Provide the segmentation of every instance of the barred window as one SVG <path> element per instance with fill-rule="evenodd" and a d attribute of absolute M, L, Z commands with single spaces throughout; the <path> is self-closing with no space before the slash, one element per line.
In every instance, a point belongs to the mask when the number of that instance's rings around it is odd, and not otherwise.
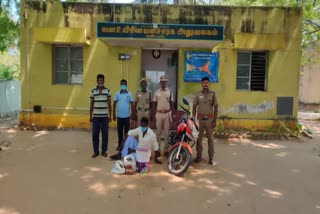
<path fill-rule="evenodd" d="M 65 46 L 55 45 L 54 48 L 54 84 L 82 84 L 83 82 L 83 48 L 78 46 Z"/>
<path fill-rule="evenodd" d="M 267 56 L 267 52 L 258 52 L 240 51 L 239 53 L 238 51 L 237 70 L 237 76 L 236 89 L 240 90 L 261 91 L 266 91 L 266 74 Z"/>

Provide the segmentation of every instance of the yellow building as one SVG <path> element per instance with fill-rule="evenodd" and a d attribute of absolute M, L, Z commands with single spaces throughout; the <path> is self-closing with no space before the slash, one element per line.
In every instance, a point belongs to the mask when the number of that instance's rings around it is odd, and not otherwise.
<path fill-rule="evenodd" d="M 138 88 L 141 77 L 146 75 L 149 79 L 149 86 L 152 91 L 158 87 L 158 77 L 165 73 L 169 78 L 168 86 L 173 90 L 177 104 L 184 96 L 192 101 L 192 95 L 201 89 L 199 78 L 204 75 L 210 75 L 213 81 L 210 86 L 217 93 L 219 105 L 219 121 L 226 127 L 237 127 L 255 129 L 263 129 L 277 126 L 280 120 L 287 122 L 289 126 L 294 127 L 297 120 L 301 45 L 302 12 L 300 8 L 238 7 L 174 5 L 69 3 L 65 2 L 47 1 L 42 3 L 29 1 L 21 4 L 21 55 L 22 85 L 20 123 L 25 124 L 51 127 L 71 127 L 84 128 L 89 127 L 89 92 L 96 84 L 96 74 L 103 73 L 106 78 L 106 84 L 113 96 L 120 88 L 120 79 L 128 79 L 128 90 L 134 93 Z"/>

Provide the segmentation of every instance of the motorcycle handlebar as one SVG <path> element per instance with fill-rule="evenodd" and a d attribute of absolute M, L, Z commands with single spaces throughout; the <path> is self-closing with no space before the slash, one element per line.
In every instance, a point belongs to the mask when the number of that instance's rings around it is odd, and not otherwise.
<path fill-rule="evenodd" d="M 190 111 L 184 107 L 179 104 L 180 107 L 188 114 L 190 114 Z"/>

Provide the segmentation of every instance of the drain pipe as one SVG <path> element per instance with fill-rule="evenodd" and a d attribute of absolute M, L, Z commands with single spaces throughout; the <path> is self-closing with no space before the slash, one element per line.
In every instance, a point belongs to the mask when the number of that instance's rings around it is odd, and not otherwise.
<path fill-rule="evenodd" d="M 125 78 L 123 76 L 123 61 L 121 61 L 121 79 Z"/>
<path fill-rule="evenodd" d="M 127 61 L 126 65 L 127 63 L 126 70 L 126 80 L 128 81 L 129 80 L 128 77 L 128 70 L 129 64 L 129 60 L 127 60 Z"/>
<path fill-rule="evenodd" d="M 26 67 L 27 83 L 27 109 L 30 109 L 30 70 L 29 53 L 30 46 L 29 43 L 29 36 L 30 38 L 29 31 L 30 30 L 27 24 L 26 29 L 27 27 L 26 34 L 27 34 L 26 39 L 27 39 L 26 44 L 26 59 L 27 63 Z M 27 122 L 28 128 L 30 125 L 30 111 L 28 111 Z M 27 19 L 27 14 L 26 16 L 27 10 L 27 8 L 25 8 L 25 15 L 26 15 L 25 19 Z"/>

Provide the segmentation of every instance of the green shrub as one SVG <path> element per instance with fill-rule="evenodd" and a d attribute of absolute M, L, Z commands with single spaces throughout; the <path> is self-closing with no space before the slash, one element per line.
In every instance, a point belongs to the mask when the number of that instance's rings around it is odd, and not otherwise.
<path fill-rule="evenodd" d="M 18 65 L 5 65 L 0 63 L 0 80 L 10 80 L 19 79 L 19 73 L 20 71 Z"/>

